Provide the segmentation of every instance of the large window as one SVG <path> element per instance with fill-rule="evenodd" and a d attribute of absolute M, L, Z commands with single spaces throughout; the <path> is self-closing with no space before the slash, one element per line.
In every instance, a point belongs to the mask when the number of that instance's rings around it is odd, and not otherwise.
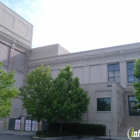
<path fill-rule="evenodd" d="M 127 62 L 127 75 L 128 83 L 132 83 L 138 80 L 134 75 L 133 71 L 134 67 L 134 62 Z"/>
<path fill-rule="evenodd" d="M 114 82 L 120 83 L 120 68 L 119 63 L 115 63 L 117 64 L 109 64 L 108 67 L 108 81 L 111 82 L 116 81 Z"/>
<path fill-rule="evenodd" d="M 111 98 L 97 98 L 97 111 L 111 111 Z"/>

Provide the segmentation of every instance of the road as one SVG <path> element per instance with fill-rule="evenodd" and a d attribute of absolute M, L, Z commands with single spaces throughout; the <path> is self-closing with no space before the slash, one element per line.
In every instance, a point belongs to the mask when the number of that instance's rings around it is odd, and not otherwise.
<path fill-rule="evenodd" d="M 33 137 L 29 136 L 25 136 L 13 135 L 12 135 L 0 134 L 0 140 L 35 140 L 31 138 Z M 92 139 L 95 140 L 100 140 L 98 139 Z M 63 138 L 63 140 L 64 140 L 64 139 Z M 70 139 L 69 138 L 69 140 L 70 140 Z M 102 138 L 102 140 L 103 140 L 103 139 Z"/>
<path fill-rule="evenodd" d="M 32 136 L 22 136 L 14 135 L 10 135 L 0 134 L 0 140 L 34 140 L 30 137 Z"/>

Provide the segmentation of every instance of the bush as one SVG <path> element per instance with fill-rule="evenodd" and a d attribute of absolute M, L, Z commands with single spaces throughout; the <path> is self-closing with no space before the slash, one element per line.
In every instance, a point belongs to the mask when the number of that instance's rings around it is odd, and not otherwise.
<path fill-rule="evenodd" d="M 98 136 L 102 136 L 106 134 L 106 127 L 105 125 L 97 124 L 90 124 L 74 123 L 63 123 L 62 127 L 62 131 L 63 133 L 67 133 L 73 135 L 91 135 Z M 49 130 L 57 132 L 61 131 L 60 130 L 60 123 L 50 123 L 49 126 Z"/>

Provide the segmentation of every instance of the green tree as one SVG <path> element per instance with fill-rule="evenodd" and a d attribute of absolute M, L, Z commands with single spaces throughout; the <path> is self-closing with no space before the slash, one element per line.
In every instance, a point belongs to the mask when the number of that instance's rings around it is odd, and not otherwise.
<path fill-rule="evenodd" d="M 134 89 L 135 87 L 135 93 L 134 91 L 135 96 L 140 103 L 140 59 L 136 59 L 138 60 L 135 60 L 134 67 L 134 75 L 138 80 L 137 81 L 133 83 Z"/>
<path fill-rule="evenodd" d="M 79 77 L 73 78 L 73 74 L 71 68 L 71 66 L 67 65 L 65 68 L 60 70 L 60 72 L 53 82 L 53 89 L 51 107 L 50 109 L 49 106 L 47 106 L 49 110 L 48 111 L 51 115 L 49 116 L 47 112 L 46 115 L 46 120 L 50 121 L 54 121 L 61 122 L 60 130 L 60 134 L 62 129 L 62 124 L 63 122 L 72 121 L 81 121 L 82 119 L 82 114 L 87 110 L 89 103 L 90 98 L 89 98 L 87 94 L 80 86 Z M 49 105 L 48 102 L 47 104 Z"/>
<path fill-rule="evenodd" d="M 24 86 L 20 89 L 21 93 L 21 99 L 23 103 L 23 107 L 26 108 L 27 114 L 31 116 L 32 119 L 36 119 L 38 122 L 39 123 L 43 118 L 44 120 L 44 111 L 45 113 L 47 108 L 45 106 L 46 103 L 49 99 L 51 91 L 52 85 L 52 80 L 51 76 L 50 67 L 44 67 L 42 64 L 42 66 L 37 68 L 33 70 L 27 75 L 26 82 L 25 86 Z"/>
<path fill-rule="evenodd" d="M 11 105 L 12 99 L 18 95 L 18 90 L 14 85 L 15 81 L 14 79 L 15 71 L 9 72 L 10 71 L 6 72 L 2 69 L 2 63 L 0 63 L 0 118 L 3 118 L 9 115 L 11 110 Z"/>

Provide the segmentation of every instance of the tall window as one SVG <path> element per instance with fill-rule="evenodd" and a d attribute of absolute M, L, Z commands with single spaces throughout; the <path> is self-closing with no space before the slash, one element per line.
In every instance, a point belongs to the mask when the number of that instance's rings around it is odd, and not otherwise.
<path fill-rule="evenodd" d="M 127 73 L 128 83 L 132 83 L 136 81 L 138 81 L 138 80 L 134 75 L 133 71 L 134 67 L 134 62 L 127 62 Z"/>
<path fill-rule="evenodd" d="M 120 83 L 120 68 L 119 63 L 115 63 L 117 64 L 109 64 L 108 67 L 108 81 L 111 82 L 116 81 L 114 82 Z"/>
<path fill-rule="evenodd" d="M 97 98 L 97 111 L 111 111 L 111 98 Z"/>

